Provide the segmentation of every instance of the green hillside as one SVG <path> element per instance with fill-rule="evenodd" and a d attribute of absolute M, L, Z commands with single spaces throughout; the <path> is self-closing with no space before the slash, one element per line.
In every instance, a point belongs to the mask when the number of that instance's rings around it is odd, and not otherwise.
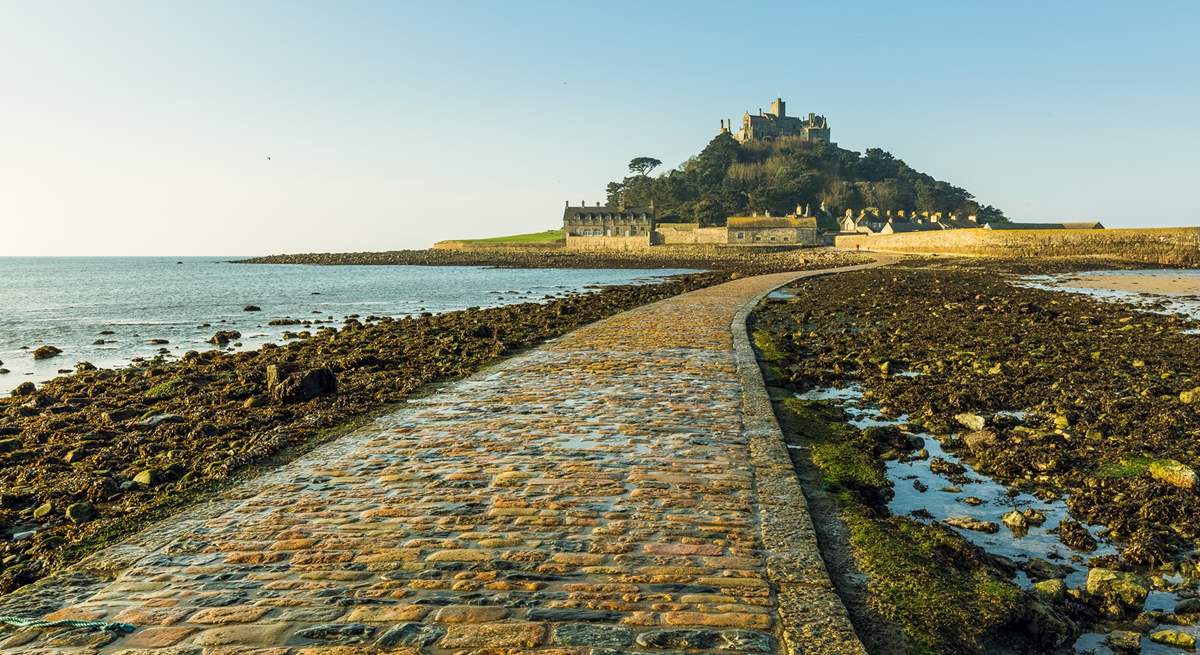
<path fill-rule="evenodd" d="M 856 212 L 868 206 L 886 210 L 922 211 L 977 215 L 982 223 L 1007 220 L 999 209 L 978 203 L 970 192 L 916 170 L 882 149 L 872 148 L 862 154 L 827 144 L 806 142 L 799 138 L 790 137 L 740 144 L 728 133 L 718 134 L 701 152 L 673 170 L 656 177 L 649 176 L 643 164 L 635 168 L 634 163 L 656 159 L 641 157 L 631 162 L 631 171 L 639 172 L 607 186 L 608 203 L 645 207 L 653 201 L 660 221 L 698 222 L 704 225 L 722 225 L 726 217 L 756 211 L 782 215 L 794 210 L 797 204 L 810 205 L 815 213 L 823 201 L 828 210 L 823 227 L 833 228 L 834 219 L 849 208 Z"/>

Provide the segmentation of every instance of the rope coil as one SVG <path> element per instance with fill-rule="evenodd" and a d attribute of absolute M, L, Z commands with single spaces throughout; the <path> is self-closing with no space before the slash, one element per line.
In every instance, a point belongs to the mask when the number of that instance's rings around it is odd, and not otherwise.
<path fill-rule="evenodd" d="M 135 630 L 136 626 L 126 623 L 99 621 L 60 620 L 50 621 L 39 619 L 31 619 L 13 616 L 0 616 L 0 622 L 19 628 L 46 628 L 63 627 L 96 629 L 127 634 Z"/>

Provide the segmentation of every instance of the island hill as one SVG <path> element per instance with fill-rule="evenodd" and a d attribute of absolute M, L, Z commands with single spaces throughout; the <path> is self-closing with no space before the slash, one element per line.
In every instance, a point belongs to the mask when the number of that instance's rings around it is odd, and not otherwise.
<path fill-rule="evenodd" d="M 564 203 L 561 228 L 540 233 L 490 239 L 446 241 L 434 245 L 440 249 L 484 249 L 508 246 L 564 247 L 573 250 L 637 250 L 670 245 L 695 245 L 800 247 L 838 244 L 838 238 L 978 228 L 990 230 L 1029 229 L 1094 229 L 1104 227 L 1097 222 L 1024 224 L 1010 222 L 998 208 L 978 203 L 968 191 L 920 172 L 881 149 L 872 148 L 861 154 L 838 147 L 832 140 L 828 118 L 810 112 L 806 117 L 788 116 L 784 100 L 776 98 L 767 112 L 745 113 L 736 132 L 731 121 L 721 120 L 719 132 L 699 154 L 663 175 L 650 175 L 662 162 L 649 156 L 632 159 L 628 177 L 608 184 L 604 202 Z"/>

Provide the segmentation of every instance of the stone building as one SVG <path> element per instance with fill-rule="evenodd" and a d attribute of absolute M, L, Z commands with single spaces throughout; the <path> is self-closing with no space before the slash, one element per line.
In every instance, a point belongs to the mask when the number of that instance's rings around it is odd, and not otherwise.
<path fill-rule="evenodd" d="M 563 215 L 564 235 L 579 237 L 638 237 L 651 235 L 655 228 L 655 215 L 653 207 L 636 208 L 618 207 L 597 204 L 589 207 L 584 201 L 578 206 L 571 206 L 567 200 Z"/>
<path fill-rule="evenodd" d="M 806 142 L 831 143 L 830 130 L 827 119 L 810 112 L 807 118 L 786 116 L 786 104 L 780 97 L 771 102 L 770 112 L 764 113 L 760 108 L 758 115 L 751 115 L 748 111 L 744 114 L 741 128 L 734 134 L 734 138 L 741 143 L 756 140 L 770 139 L 787 136 L 799 137 Z M 731 131 L 731 126 L 725 121 L 721 121 L 721 132 Z"/>
<path fill-rule="evenodd" d="M 727 244 L 748 246 L 765 245 L 785 245 L 814 246 L 822 244 L 819 237 L 816 217 L 809 215 L 798 206 L 796 212 L 782 217 L 772 217 L 768 215 L 737 216 L 729 217 L 726 222 Z"/>

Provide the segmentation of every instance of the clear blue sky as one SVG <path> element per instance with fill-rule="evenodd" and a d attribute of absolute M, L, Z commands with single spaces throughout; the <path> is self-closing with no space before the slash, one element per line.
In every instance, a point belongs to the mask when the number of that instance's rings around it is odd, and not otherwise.
<path fill-rule="evenodd" d="M 541 230 L 557 224 L 564 199 L 601 201 L 606 182 L 621 177 L 631 156 L 653 155 L 674 166 L 698 150 L 717 132 L 718 122 L 784 97 L 790 112 L 828 115 L 835 142 L 855 150 L 877 146 L 1004 209 L 1014 220 L 1099 219 L 1111 226 L 1200 224 L 1195 184 L 1200 178 L 1200 3 L 1064 2 L 753 3 L 481 2 L 0 2 L 0 99 L 0 255 L 105 254 L 235 254 L 424 247 L 438 239 Z"/>

